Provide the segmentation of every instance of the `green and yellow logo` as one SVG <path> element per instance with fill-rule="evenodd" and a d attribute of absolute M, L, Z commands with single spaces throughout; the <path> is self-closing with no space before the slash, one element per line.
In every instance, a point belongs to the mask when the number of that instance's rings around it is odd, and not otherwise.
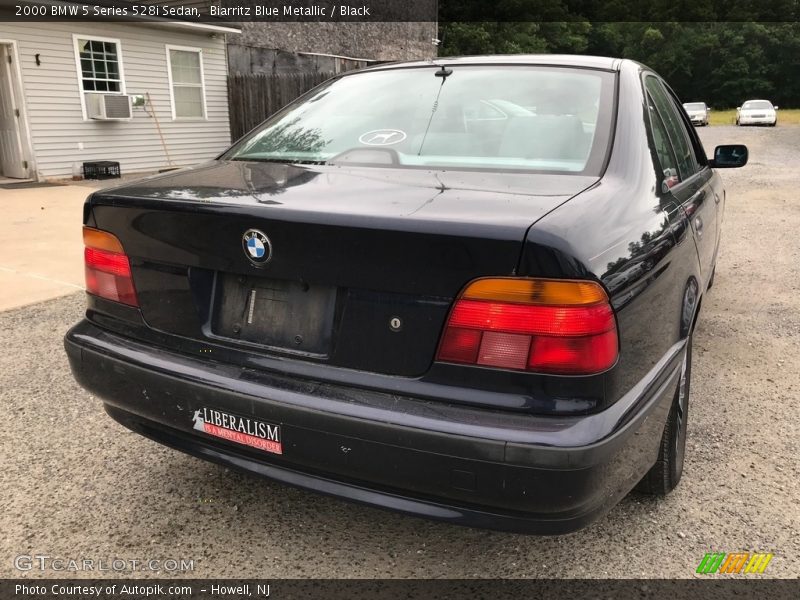
<path fill-rule="evenodd" d="M 705 574 L 716 574 L 763 573 L 773 557 L 773 553 L 706 553 L 697 568 L 696 573 Z"/>

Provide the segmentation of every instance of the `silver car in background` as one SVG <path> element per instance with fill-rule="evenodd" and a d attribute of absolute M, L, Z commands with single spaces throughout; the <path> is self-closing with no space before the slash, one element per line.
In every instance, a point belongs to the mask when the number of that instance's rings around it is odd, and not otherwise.
<path fill-rule="evenodd" d="M 771 102 L 767 100 L 748 100 L 741 105 L 737 110 L 736 124 L 740 126 L 747 125 L 764 125 L 775 126 L 777 123 L 777 106 L 773 106 Z"/>
<path fill-rule="evenodd" d="M 709 114 L 711 109 L 703 102 L 692 102 L 690 103 L 684 103 L 683 107 L 690 119 L 693 125 L 698 126 L 706 126 L 709 122 Z"/>

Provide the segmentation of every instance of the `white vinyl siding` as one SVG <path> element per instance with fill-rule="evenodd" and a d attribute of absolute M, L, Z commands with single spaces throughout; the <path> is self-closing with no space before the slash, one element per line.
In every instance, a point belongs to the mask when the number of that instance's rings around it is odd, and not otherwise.
<path fill-rule="evenodd" d="M 122 173 L 152 172 L 170 166 L 188 166 L 212 159 L 230 145 L 227 94 L 227 68 L 224 37 L 204 31 L 192 32 L 145 24 L 127 23 L 41 22 L 23 23 L 1 22 L 0 39 L 17 41 L 25 103 L 37 174 L 43 178 L 69 177 L 72 173 L 73 163 L 100 160 L 120 161 Z M 132 119 L 124 121 L 98 121 L 84 118 L 82 73 L 78 69 L 75 50 L 75 39 L 105 38 L 119 41 L 123 90 L 130 95 L 149 95 L 152 105 L 133 110 Z M 205 120 L 199 123 L 197 119 L 174 119 L 167 45 L 187 47 L 201 52 L 205 108 Z M 159 126 L 164 138 L 163 146 L 158 132 Z"/>
<path fill-rule="evenodd" d="M 201 51 L 195 48 L 177 47 L 168 45 L 167 50 L 170 72 L 170 77 L 172 108 L 173 119 L 190 118 L 204 119 L 206 114 L 205 103 L 205 92 L 202 55 Z"/>

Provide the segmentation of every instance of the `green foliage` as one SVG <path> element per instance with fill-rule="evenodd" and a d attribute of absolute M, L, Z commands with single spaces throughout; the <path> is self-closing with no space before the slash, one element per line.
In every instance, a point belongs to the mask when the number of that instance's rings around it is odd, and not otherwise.
<path fill-rule="evenodd" d="M 587 51 L 587 37 L 592 25 L 585 21 L 577 22 L 502 22 L 486 23 L 472 22 L 457 22 L 442 26 L 443 43 L 440 54 L 445 55 L 501 54 L 528 53 L 579 53 Z"/>
<path fill-rule="evenodd" d="M 627 19 L 638 17 L 629 1 L 609 0 L 601 6 L 589 1 L 548 0 L 537 2 L 526 0 L 500 0 L 490 9 L 477 0 L 463 0 L 457 6 L 443 1 L 439 38 L 443 39 L 440 55 L 527 53 L 579 53 L 629 58 L 647 65 L 662 75 L 684 101 L 704 101 L 715 108 L 736 107 L 748 98 L 766 98 L 781 106 L 800 106 L 800 24 L 796 21 L 776 22 L 716 22 L 718 18 L 741 19 L 748 14 L 761 16 L 758 10 L 775 12 L 775 18 L 789 19 L 786 11 L 779 18 L 781 6 L 790 11 L 794 5 L 777 0 L 764 9 L 764 2 L 724 2 L 720 0 L 654 0 L 647 8 L 651 21 L 606 21 L 612 17 Z M 498 20 L 493 22 L 478 21 L 490 10 Z"/>

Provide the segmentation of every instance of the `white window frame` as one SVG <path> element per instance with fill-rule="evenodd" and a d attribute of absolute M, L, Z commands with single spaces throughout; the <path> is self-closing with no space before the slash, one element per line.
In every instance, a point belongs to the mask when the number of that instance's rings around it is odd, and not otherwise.
<path fill-rule="evenodd" d="M 84 121 L 90 121 L 87 116 L 85 96 L 86 93 L 101 93 L 122 95 L 126 95 L 126 87 L 123 62 L 122 47 L 121 40 L 117 38 L 109 38 L 86 34 L 81 34 L 73 33 L 73 47 L 75 59 L 78 88 L 81 103 L 82 115 Z M 101 42 L 114 43 L 116 47 L 119 68 L 120 88 L 119 92 L 110 91 L 104 92 L 85 91 L 83 87 L 83 73 L 80 56 L 79 40 L 97 41 Z"/>
<path fill-rule="evenodd" d="M 165 45 L 165 50 L 167 65 L 167 69 L 172 120 L 175 121 L 207 121 L 208 117 L 203 57 L 203 49 L 198 47 L 193 47 L 174 45 Z M 199 57 L 200 77 L 200 87 L 202 94 L 203 117 L 181 117 L 176 115 L 176 104 L 174 96 L 174 89 L 171 58 L 170 53 L 171 50 L 191 52 L 197 53 Z"/>

